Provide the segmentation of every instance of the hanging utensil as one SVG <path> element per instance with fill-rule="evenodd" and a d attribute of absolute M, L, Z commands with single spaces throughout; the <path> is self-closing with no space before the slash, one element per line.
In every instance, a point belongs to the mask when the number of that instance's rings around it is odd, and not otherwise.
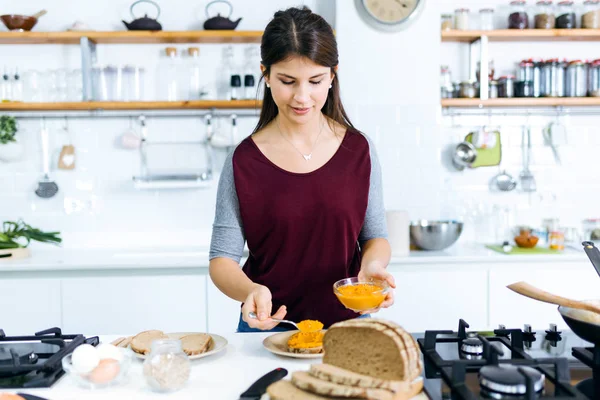
<path fill-rule="evenodd" d="M 522 134 L 522 146 L 523 166 L 523 170 L 520 174 L 519 179 L 520 177 L 521 187 L 524 192 L 535 192 L 537 188 L 535 178 L 529 169 L 530 160 L 531 152 L 531 145 L 530 126 L 525 126 L 527 127 L 523 127 Z"/>
<path fill-rule="evenodd" d="M 70 132 L 68 126 L 68 121 L 65 116 L 64 125 L 64 130 L 67 136 L 68 144 L 64 145 L 61 150 L 58 164 L 58 168 L 64 170 L 73 170 L 75 167 L 75 150 L 72 140 Z"/>
<path fill-rule="evenodd" d="M 595 269 L 599 276 L 600 276 L 600 251 L 595 246 L 593 242 L 585 241 L 581 244 L 584 246 L 584 250 L 592 263 Z"/>
<path fill-rule="evenodd" d="M 42 179 L 38 182 L 38 186 L 35 192 L 39 197 L 44 198 L 50 198 L 56 195 L 58 191 L 58 185 L 54 181 L 50 179 L 49 174 L 50 164 L 49 143 L 48 132 L 46 128 L 45 122 L 42 118 L 41 137 L 43 166 L 44 174 Z"/>
<path fill-rule="evenodd" d="M 502 191 L 511 191 L 515 189 L 517 185 L 517 181 L 505 170 L 502 171 L 492 179 L 497 188 Z"/>

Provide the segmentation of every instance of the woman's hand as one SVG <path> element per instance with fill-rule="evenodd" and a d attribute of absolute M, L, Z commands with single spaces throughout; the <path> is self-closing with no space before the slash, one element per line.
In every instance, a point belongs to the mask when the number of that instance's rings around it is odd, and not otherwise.
<path fill-rule="evenodd" d="M 255 285 L 255 287 L 250 293 L 244 302 L 242 308 L 242 318 L 251 328 L 255 328 L 263 330 L 269 330 L 275 327 L 279 323 L 273 321 L 271 318 L 282 319 L 286 316 L 287 311 L 285 306 L 281 306 L 274 315 L 271 316 L 272 308 L 272 296 L 270 291 L 266 286 L 260 285 Z M 255 312 L 257 316 L 257 319 L 252 319 L 247 315 L 251 312 Z"/>
<path fill-rule="evenodd" d="M 386 270 L 386 268 L 379 263 L 370 263 L 362 266 L 358 276 L 359 280 L 366 281 L 373 279 L 385 281 L 389 284 L 391 288 L 396 288 L 394 277 Z M 394 294 L 393 290 L 390 290 L 383 302 L 378 308 L 362 311 L 360 313 L 361 315 L 374 313 L 378 312 L 382 308 L 387 308 L 394 304 Z"/>

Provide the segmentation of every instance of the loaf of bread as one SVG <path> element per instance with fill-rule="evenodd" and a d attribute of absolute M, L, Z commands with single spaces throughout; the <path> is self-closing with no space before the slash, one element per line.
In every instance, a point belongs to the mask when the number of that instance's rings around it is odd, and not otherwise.
<path fill-rule="evenodd" d="M 209 334 L 201 333 L 196 333 L 183 336 L 180 339 L 182 343 L 182 347 L 184 352 L 189 356 L 198 355 L 207 352 L 210 348 L 212 344 L 212 338 Z"/>
<path fill-rule="evenodd" d="M 280 380 L 270 385 L 267 389 L 267 393 L 269 396 L 270 400 L 347 400 L 342 398 L 335 398 L 318 395 L 303 390 L 297 387 L 289 380 Z"/>
<path fill-rule="evenodd" d="M 333 324 L 326 332 L 323 340 L 324 354 L 323 363 L 337 367 L 360 374 L 385 380 L 413 382 L 421 373 L 422 367 L 419 347 L 413 337 L 400 326 L 392 322 L 379 319 L 354 319 Z"/>

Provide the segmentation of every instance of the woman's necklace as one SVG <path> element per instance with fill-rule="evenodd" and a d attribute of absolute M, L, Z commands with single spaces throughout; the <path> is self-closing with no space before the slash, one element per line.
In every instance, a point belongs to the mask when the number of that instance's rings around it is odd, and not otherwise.
<path fill-rule="evenodd" d="M 305 160 L 305 161 L 309 161 L 312 157 L 312 155 L 314 148 L 315 148 L 323 129 L 324 124 L 322 122 L 321 127 L 321 128 L 315 142 L 311 148 L 311 152 L 309 154 L 305 154 L 300 151 L 290 140 L 285 137 L 281 131 L 279 123 L 279 118 L 276 118 L 277 127 L 280 134 L 285 140 L 289 142 L 292 147 L 299 153 L 300 153 Z"/>

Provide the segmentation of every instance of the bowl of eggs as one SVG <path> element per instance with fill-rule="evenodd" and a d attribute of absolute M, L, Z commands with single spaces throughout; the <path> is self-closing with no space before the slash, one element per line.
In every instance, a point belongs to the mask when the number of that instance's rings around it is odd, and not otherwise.
<path fill-rule="evenodd" d="M 71 376 L 79 385 L 89 389 L 97 389 L 112 386 L 123 380 L 127 373 L 133 356 L 132 351 L 128 348 L 119 348 L 110 344 L 103 343 L 95 347 L 89 344 L 83 344 L 77 347 L 73 352 L 62 359 L 62 365 L 67 374 Z"/>

